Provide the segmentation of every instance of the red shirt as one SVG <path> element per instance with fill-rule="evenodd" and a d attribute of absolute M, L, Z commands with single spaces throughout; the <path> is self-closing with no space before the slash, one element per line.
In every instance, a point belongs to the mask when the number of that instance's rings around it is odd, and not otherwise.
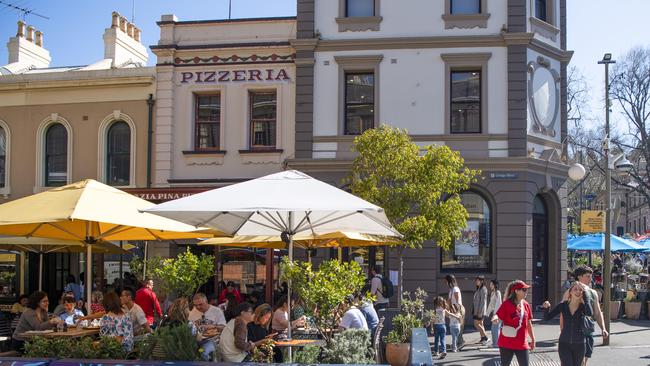
<path fill-rule="evenodd" d="M 160 305 L 154 292 L 146 287 L 137 290 L 134 302 L 140 306 L 145 314 L 147 320 L 150 325 L 152 325 L 154 320 L 154 310 L 162 318 L 162 311 Z"/>
<path fill-rule="evenodd" d="M 523 305 L 524 315 L 522 320 L 521 327 L 517 332 L 516 337 L 504 337 L 502 331 L 498 339 L 498 347 L 514 350 L 525 350 L 530 349 L 527 339 L 528 329 L 528 324 L 532 317 L 532 311 L 530 305 L 524 300 L 520 303 Z M 509 300 L 505 300 L 499 308 L 496 313 L 499 319 L 503 322 L 503 326 L 509 326 L 517 328 L 519 324 L 520 313 L 515 305 Z"/>
<path fill-rule="evenodd" d="M 91 306 L 91 313 L 96 313 L 105 312 L 105 310 L 103 306 L 101 304 L 97 303 L 92 303 Z"/>
<path fill-rule="evenodd" d="M 228 293 L 228 289 L 226 288 L 222 290 L 218 299 L 218 303 L 220 304 L 225 302 L 226 300 L 226 294 Z M 235 287 L 232 292 L 233 293 L 238 304 L 241 303 L 241 296 L 239 292 Z"/>

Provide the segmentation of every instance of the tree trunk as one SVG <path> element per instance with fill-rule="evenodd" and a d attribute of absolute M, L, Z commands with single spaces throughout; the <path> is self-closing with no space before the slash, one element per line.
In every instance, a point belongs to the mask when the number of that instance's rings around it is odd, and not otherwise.
<path fill-rule="evenodd" d="M 401 309 L 402 302 L 403 286 L 403 254 L 404 248 L 403 246 L 398 248 L 398 260 L 399 264 L 398 273 L 398 296 L 397 301 L 398 309 Z"/>

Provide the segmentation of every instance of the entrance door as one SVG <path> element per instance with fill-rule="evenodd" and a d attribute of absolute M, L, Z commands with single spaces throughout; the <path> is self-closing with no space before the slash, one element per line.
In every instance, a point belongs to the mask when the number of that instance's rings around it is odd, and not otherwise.
<path fill-rule="evenodd" d="M 536 196 L 534 200 L 533 217 L 533 272 L 532 303 L 534 311 L 541 310 L 541 306 L 544 301 L 548 299 L 548 285 L 547 281 L 548 275 L 548 220 L 546 206 L 540 196 Z"/>

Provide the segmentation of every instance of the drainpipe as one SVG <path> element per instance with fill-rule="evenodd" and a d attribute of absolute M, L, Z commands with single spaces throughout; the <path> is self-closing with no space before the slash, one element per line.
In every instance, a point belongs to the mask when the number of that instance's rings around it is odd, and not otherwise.
<path fill-rule="evenodd" d="M 152 151 L 152 146 L 153 124 L 153 109 L 155 101 L 152 94 L 149 94 L 149 98 L 146 100 L 148 107 L 148 123 L 147 146 L 147 168 L 146 187 L 151 189 L 151 173 Z"/>

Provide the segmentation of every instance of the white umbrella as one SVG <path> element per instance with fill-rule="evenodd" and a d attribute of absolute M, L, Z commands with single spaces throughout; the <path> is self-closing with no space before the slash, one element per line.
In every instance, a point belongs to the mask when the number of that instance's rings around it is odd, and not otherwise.
<path fill-rule="evenodd" d="M 295 170 L 289 170 L 160 204 L 145 211 L 196 226 L 216 229 L 228 235 L 281 235 L 288 246 L 289 260 L 293 260 L 293 235 L 304 233 L 319 235 L 343 231 L 356 232 L 366 234 L 402 237 L 391 225 L 382 208 L 349 193 Z M 291 327 L 289 327 L 289 338 L 291 338 Z"/>

